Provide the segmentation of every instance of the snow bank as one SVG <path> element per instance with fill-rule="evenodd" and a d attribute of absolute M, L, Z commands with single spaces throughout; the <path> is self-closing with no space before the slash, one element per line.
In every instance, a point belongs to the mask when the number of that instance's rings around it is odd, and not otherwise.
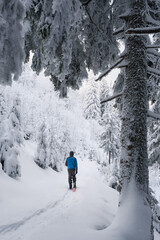
<path fill-rule="evenodd" d="M 119 208 L 116 216 L 110 227 L 106 230 L 106 239 L 113 240 L 150 240 L 150 236 L 151 216 L 151 212 L 149 207 L 145 199 L 138 191 L 134 183 L 132 183 L 134 182 L 130 183 L 129 189 L 125 197 L 125 199 L 123 199 L 123 203 Z"/>

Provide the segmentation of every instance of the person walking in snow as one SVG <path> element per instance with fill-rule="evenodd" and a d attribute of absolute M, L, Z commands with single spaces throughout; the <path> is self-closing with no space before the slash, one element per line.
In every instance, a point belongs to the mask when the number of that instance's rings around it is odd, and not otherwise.
<path fill-rule="evenodd" d="M 78 172 L 78 167 L 77 160 L 74 156 L 74 152 L 72 151 L 71 150 L 70 155 L 66 160 L 65 164 L 68 168 L 68 175 L 69 189 L 72 189 L 72 180 L 73 182 L 73 188 L 76 188 L 76 175 Z"/>

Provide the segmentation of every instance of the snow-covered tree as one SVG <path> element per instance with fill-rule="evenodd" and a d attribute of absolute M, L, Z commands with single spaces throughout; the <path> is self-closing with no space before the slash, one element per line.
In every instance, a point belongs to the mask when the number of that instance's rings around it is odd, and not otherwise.
<path fill-rule="evenodd" d="M 149 164 L 151 165 L 155 163 L 156 162 L 160 164 L 160 130 L 159 121 L 154 120 L 153 122 L 153 120 L 149 122 L 149 134 L 148 138 L 149 152 Z M 152 106 L 153 109 L 155 113 L 160 114 L 160 90 L 158 85 L 158 91 L 156 95 L 157 95 L 155 103 Z"/>
<path fill-rule="evenodd" d="M 18 95 L 13 102 L 13 105 L 10 112 L 9 116 L 9 120 L 11 124 L 11 128 L 15 129 L 14 130 L 14 141 L 18 143 L 19 144 L 21 144 L 23 141 L 21 129 L 21 117 L 20 113 L 21 109 L 20 110 L 21 105 L 21 101 Z"/>
<path fill-rule="evenodd" d="M 19 0 L 12 0 L 4 1 L 6 0 L 1 0 L 0 3 L 0 83 L 5 85 L 7 84 L 11 84 L 12 78 L 13 75 L 15 81 L 16 80 L 17 80 L 22 70 L 22 63 L 24 59 L 23 43 L 22 28 L 22 23 L 24 15 L 24 8 L 22 2 Z"/>
<path fill-rule="evenodd" d="M 67 93 L 67 87 L 70 86 L 77 89 L 81 83 L 81 78 L 88 76 L 85 68 L 83 52 L 83 45 L 81 41 L 79 41 L 79 36 L 74 34 L 77 30 L 74 25 L 75 21 L 80 23 L 79 28 L 80 29 L 82 25 L 80 19 L 82 12 L 80 8 L 81 5 L 79 1 L 66 1 L 62 0 L 58 1 L 57 0 L 53 1 L 41 0 L 42 1 L 33 0 L 27 5 L 27 9 L 26 20 L 30 26 L 29 30 L 26 34 L 25 41 L 25 45 L 27 60 L 29 59 L 29 52 L 31 49 L 34 53 L 32 67 L 38 74 L 44 66 L 46 75 L 51 77 L 51 80 L 54 84 L 56 89 L 60 90 L 60 96 L 66 97 Z M 79 62 L 83 59 L 83 62 Z"/>
<path fill-rule="evenodd" d="M 40 126 L 38 138 L 37 140 L 38 142 L 36 155 L 34 160 L 37 164 L 40 167 L 44 169 L 48 167 L 48 157 L 47 152 L 48 144 L 47 137 L 48 139 L 47 132 L 47 128 L 45 123 L 44 123 Z"/>
<path fill-rule="evenodd" d="M 6 112 L 6 104 L 4 96 L 1 92 L 0 95 L 0 141 L 1 143 L 4 133 L 4 127 L 6 120 L 5 122 Z M 0 161 L 2 166 L 3 171 L 4 169 L 4 159 L 1 157 Z"/>
<path fill-rule="evenodd" d="M 56 133 L 51 130 L 55 128 L 51 128 L 49 132 L 50 134 L 48 148 L 48 157 L 49 167 L 50 167 L 54 170 L 59 172 L 62 168 L 63 161 L 64 157 L 62 154 L 61 149 L 62 147 L 58 140 L 58 137 Z"/>
<path fill-rule="evenodd" d="M 90 79 L 88 83 L 85 97 L 84 102 L 84 117 L 87 119 L 94 119 L 99 120 L 100 118 L 100 99 L 99 92 L 97 86 L 97 85 L 93 79 Z"/>
<path fill-rule="evenodd" d="M 101 121 L 101 123 L 103 127 L 103 131 L 100 137 L 100 146 L 103 148 L 107 158 L 109 164 L 112 162 L 119 161 L 120 157 L 120 119 L 118 115 L 111 104 L 106 104 L 104 114 L 103 112 L 103 117 Z"/>
<path fill-rule="evenodd" d="M 3 134 L 1 135 L 0 144 L 0 156 L 3 168 L 4 171 L 11 177 L 15 178 L 21 176 L 21 169 L 19 161 L 19 150 L 20 146 L 22 143 L 21 122 L 20 111 L 20 100 L 17 96 L 13 102 L 13 105 L 9 114 L 8 119 L 5 119 L 5 123 L 3 126 Z"/>
<path fill-rule="evenodd" d="M 100 91 L 99 89 L 100 95 L 100 102 L 108 97 L 109 97 L 109 90 L 108 83 L 106 81 L 102 80 L 100 83 Z M 101 103 L 100 106 L 101 114 L 101 118 L 103 118 L 103 115 L 105 111 L 106 105 L 105 107 L 106 104 L 105 103 Z"/>
<path fill-rule="evenodd" d="M 156 162 L 160 164 L 160 157 L 159 153 L 160 149 L 159 147 L 160 139 L 160 135 L 159 120 L 154 119 L 149 119 L 148 122 L 149 129 L 148 133 L 148 137 L 149 157 L 149 164 L 151 165 L 155 163 Z M 150 74 L 148 80 L 149 78 L 148 85 L 148 93 L 149 91 L 148 97 L 150 101 L 151 110 L 157 114 L 160 114 L 160 77 L 152 74 Z M 148 61 L 150 61 L 150 65 L 155 68 L 155 69 L 160 70 L 160 66 L 158 52 L 154 50 L 150 51 L 148 57 Z M 160 37 L 159 33 L 157 37 L 156 34 L 153 39 L 154 44 L 157 45 L 160 43 L 160 40 L 159 35 Z M 150 53 L 154 52 L 153 53 L 153 54 Z"/>

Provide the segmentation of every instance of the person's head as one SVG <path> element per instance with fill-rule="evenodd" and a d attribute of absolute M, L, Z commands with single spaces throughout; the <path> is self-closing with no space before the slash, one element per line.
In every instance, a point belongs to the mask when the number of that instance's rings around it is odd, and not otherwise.
<path fill-rule="evenodd" d="M 74 156 L 74 152 L 72 151 L 70 151 L 70 157 L 73 157 Z"/>

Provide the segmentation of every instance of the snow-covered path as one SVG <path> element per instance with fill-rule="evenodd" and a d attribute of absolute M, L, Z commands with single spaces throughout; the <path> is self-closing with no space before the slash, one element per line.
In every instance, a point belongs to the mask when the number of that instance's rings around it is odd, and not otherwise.
<path fill-rule="evenodd" d="M 21 154 L 22 176 L 20 180 L 16 181 L 7 177 L 4 173 L 1 172 L 0 177 L 0 188 L 3 189 L 0 198 L 0 210 L 1 214 L 0 223 L 0 239 L 7 240 L 48 240 L 52 239 L 57 240 L 71 240 L 76 238 L 76 240 L 84 239 L 105 239 L 105 229 L 110 224 L 114 217 L 117 208 L 118 196 L 117 192 L 107 187 L 100 173 L 97 169 L 97 165 L 95 162 L 79 161 L 79 172 L 77 176 L 77 192 L 68 191 L 67 174 L 66 168 L 62 173 L 57 173 L 50 169 L 44 170 L 40 169 L 33 161 L 34 147 L 30 144 L 22 150 Z"/>

